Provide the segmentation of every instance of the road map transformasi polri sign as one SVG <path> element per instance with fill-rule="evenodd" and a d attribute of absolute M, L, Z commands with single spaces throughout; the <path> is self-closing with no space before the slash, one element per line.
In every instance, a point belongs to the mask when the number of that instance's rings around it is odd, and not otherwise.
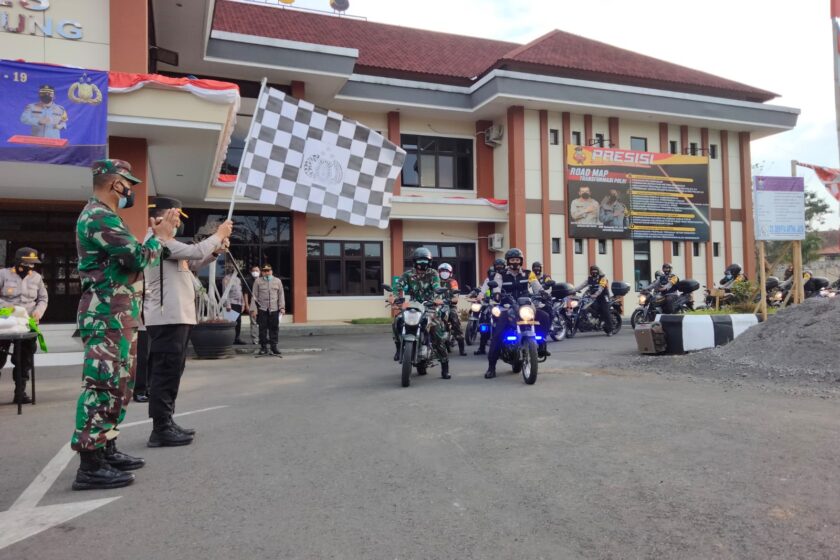
<path fill-rule="evenodd" d="M 680 155 L 569 145 L 567 149 L 567 190 L 569 229 L 570 236 L 577 238 L 659 239 L 670 240 L 709 241 L 710 233 L 708 178 L 708 157 L 702 156 Z"/>

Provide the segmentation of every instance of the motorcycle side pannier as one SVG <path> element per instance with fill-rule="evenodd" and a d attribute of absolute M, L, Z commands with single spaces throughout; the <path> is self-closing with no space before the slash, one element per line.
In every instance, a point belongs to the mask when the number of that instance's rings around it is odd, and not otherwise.
<path fill-rule="evenodd" d="M 675 285 L 675 289 L 683 293 L 690 293 L 699 290 L 700 286 L 699 282 L 693 279 L 685 279 L 680 281 Z"/>
<path fill-rule="evenodd" d="M 567 297 L 575 293 L 574 285 L 566 282 L 561 282 L 555 284 L 552 288 L 551 292 L 553 298 L 561 299 Z"/>
<path fill-rule="evenodd" d="M 611 293 L 617 297 L 626 295 L 630 291 L 630 287 L 628 283 L 621 281 L 616 281 L 611 283 Z"/>
<path fill-rule="evenodd" d="M 828 279 L 824 277 L 820 277 L 814 276 L 805 283 L 804 289 L 807 291 L 816 291 L 820 290 L 824 288 L 828 288 L 830 283 Z"/>

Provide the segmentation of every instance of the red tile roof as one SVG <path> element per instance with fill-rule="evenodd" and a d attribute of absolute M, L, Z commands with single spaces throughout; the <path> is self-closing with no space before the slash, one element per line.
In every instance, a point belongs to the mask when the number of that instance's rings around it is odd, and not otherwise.
<path fill-rule="evenodd" d="M 553 31 L 526 45 L 383 24 L 349 18 L 341 18 L 301 11 L 219 0 L 216 4 L 213 22 L 214 30 L 332 46 L 353 48 L 359 51 L 355 72 L 419 79 L 437 82 L 466 84 L 495 68 L 501 68 L 630 85 L 634 85 L 762 102 L 775 98 L 776 94 L 564 32 Z"/>

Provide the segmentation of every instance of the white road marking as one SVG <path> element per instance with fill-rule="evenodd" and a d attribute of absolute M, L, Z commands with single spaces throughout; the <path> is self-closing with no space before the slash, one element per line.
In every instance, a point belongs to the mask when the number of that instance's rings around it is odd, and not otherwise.
<path fill-rule="evenodd" d="M 67 444 L 54 456 L 6 512 L 0 512 L 0 551 L 6 547 L 110 503 L 120 498 L 121 496 L 39 507 L 37 505 L 76 454 Z M 228 404 L 175 414 L 178 417 L 226 408 Z M 123 424 L 120 429 L 150 423 L 151 419 Z"/>

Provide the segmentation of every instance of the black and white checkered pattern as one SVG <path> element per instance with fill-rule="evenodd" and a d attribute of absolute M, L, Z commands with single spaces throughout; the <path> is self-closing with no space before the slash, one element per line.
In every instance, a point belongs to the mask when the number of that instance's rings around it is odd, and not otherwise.
<path fill-rule="evenodd" d="M 378 133 L 338 113 L 320 108 L 306 101 L 296 99 L 272 88 L 268 88 L 258 102 L 253 124 L 243 157 L 237 194 L 297 211 L 318 214 L 323 217 L 342 220 L 355 225 L 388 228 L 393 186 L 405 160 L 405 152 Z"/>

